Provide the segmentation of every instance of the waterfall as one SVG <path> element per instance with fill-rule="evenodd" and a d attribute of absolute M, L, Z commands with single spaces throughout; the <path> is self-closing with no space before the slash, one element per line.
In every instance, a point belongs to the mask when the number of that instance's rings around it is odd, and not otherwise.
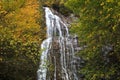
<path fill-rule="evenodd" d="M 69 34 L 68 28 L 67 26 L 61 18 L 53 13 L 48 7 L 44 7 L 45 11 L 45 15 L 47 30 L 47 39 L 43 41 L 42 45 L 41 43 L 41 49 L 44 51 L 42 51 L 40 60 L 41 62 L 39 68 L 37 72 L 38 78 L 38 80 L 81 80 L 78 77 L 77 69 L 78 63 L 77 59 L 79 59 L 79 58 L 75 56 L 75 50 L 74 46 L 76 46 L 73 44 L 78 44 L 75 42 L 77 42 L 75 38 L 73 39 Z M 53 67 L 49 69 L 50 66 L 52 66 Z"/>

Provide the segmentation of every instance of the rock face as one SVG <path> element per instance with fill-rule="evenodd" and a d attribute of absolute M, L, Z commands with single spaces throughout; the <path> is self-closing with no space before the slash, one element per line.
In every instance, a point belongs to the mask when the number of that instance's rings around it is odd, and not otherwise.
<path fill-rule="evenodd" d="M 38 74 L 38 80 L 80 80 L 78 72 L 79 64 L 81 60 L 81 58 L 75 56 L 75 51 L 79 51 L 77 49 L 78 45 L 77 36 L 73 37 L 72 38 L 69 34 L 68 28 L 64 20 L 62 19 L 58 16 L 54 14 L 53 13 L 49 8 L 45 7 L 45 14 L 47 30 L 47 39 L 43 41 L 41 47 L 43 50 L 42 54 L 41 55 L 41 62 L 40 67 L 37 72 Z"/>

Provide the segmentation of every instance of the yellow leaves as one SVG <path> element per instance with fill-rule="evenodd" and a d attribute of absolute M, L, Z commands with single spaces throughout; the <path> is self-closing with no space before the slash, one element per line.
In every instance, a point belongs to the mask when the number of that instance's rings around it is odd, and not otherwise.
<path fill-rule="evenodd" d="M 22 4 L 19 2 L 25 1 L 24 4 L 24 6 L 16 8 L 18 9 L 16 10 L 7 12 L 6 10 L 8 7 L 7 3 L 9 2 L 5 2 L 3 3 L 7 5 L 4 5 L 5 8 L 6 6 L 6 9 L 1 8 L 3 9 L 1 10 L 0 8 L 0 17 L 3 13 L 7 15 L 4 16 L 4 22 L 0 22 L 3 23 L 0 25 L 6 26 L 4 27 L 10 28 L 10 29 L 13 34 L 12 33 L 14 40 L 15 38 L 17 39 L 21 39 L 19 40 L 25 41 L 26 39 L 26 43 L 28 39 L 31 41 L 36 41 L 38 40 L 39 42 L 39 36 L 38 32 L 40 32 L 40 26 L 38 22 L 38 20 L 39 20 L 41 16 L 39 10 L 39 5 L 38 0 L 9 0 L 12 1 L 8 4 L 15 4 L 10 6 L 14 6 L 14 8 L 16 4 L 18 6 Z M 26 34 L 28 36 L 23 36 Z M 1 0 L 0 0 L 0 4 L 1 2 Z M 3 5 L 1 6 L 3 7 Z M 6 25 L 3 25 L 4 24 Z M 35 34 L 36 33 L 38 34 Z"/>
<path fill-rule="evenodd" d="M 64 0 L 61 0 L 60 3 L 60 4 L 64 4 Z"/>
<path fill-rule="evenodd" d="M 92 38 L 96 33 L 94 31 L 89 34 L 88 35 L 87 39 L 88 38 Z"/>
<path fill-rule="evenodd" d="M 104 2 L 103 2 L 99 5 L 103 6 L 104 4 Z"/>
<path fill-rule="evenodd" d="M 25 0 L 2 0 L 1 3 L 1 4 L 3 8 L 4 9 L 9 12 L 10 11 L 14 11 L 18 9 L 24 5 Z"/>
<path fill-rule="evenodd" d="M 13 18 L 14 14 L 14 12 L 12 12 L 8 14 L 4 17 L 7 19 L 11 20 Z"/>
<path fill-rule="evenodd" d="M 38 21 L 36 20 L 40 18 L 40 17 L 38 9 L 39 9 L 38 5 L 39 5 L 36 0 L 32 1 L 34 0 L 26 0 L 26 3 L 24 7 L 19 9 L 19 10 L 17 13 L 16 11 L 14 23 L 17 24 L 18 28 L 23 28 L 23 30 L 29 28 L 27 29 L 33 28 L 33 27 L 38 29 L 39 28 L 39 24 L 35 23 Z"/>
<path fill-rule="evenodd" d="M 106 0 L 106 2 L 113 2 L 115 0 Z"/>
<path fill-rule="evenodd" d="M 104 12 L 101 11 L 103 10 L 99 11 L 100 15 Z"/>
<path fill-rule="evenodd" d="M 93 50 L 96 49 L 96 46 L 93 46 Z"/>
<path fill-rule="evenodd" d="M 119 7 L 120 6 L 120 2 L 118 2 Z"/>
<path fill-rule="evenodd" d="M 105 19 L 109 18 L 111 14 L 107 14 L 105 17 Z"/>
<path fill-rule="evenodd" d="M 109 12 L 113 10 L 113 8 L 108 8 L 107 11 Z"/>
<path fill-rule="evenodd" d="M 85 3 L 86 4 L 87 4 L 91 1 L 90 0 L 86 0 Z"/>
<path fill-rule="evenodd" d="M 92 33 L 88 35 L 88 38 L 90 38 L 94 35 Z"/>
<path fill-rule="evenodd" d="M 38 24 L 36 23 L 37 21 L 35 20 L 39 19 L 40 15 L 39 14 L 39 10 L 38 12 L 39 8 L 39 5 L 37 1 L 38 0 L 26 0 L 26 3 L 25 0 L 11 0 L 5 1 L 3 0 L 1 5 L 0 6 L 1 6 L 5 9 L 2 11 L 1 9 L 0 14 L 0 15 L 4 13 L 6 13 L 6 11 L 3 11 L 8 9 L 9 10 L 13 9 L 14 10 L 14 7 L 17 7 L 17 10 L 16 11 L 10 11 L 9 14 L 6 15 L 5 18 L 6 21 L 10 23 L 7 24 L 13 24 L 18 26 L 19 27 L 25 27 L 25 26 L 30 28 L 32 26 L 37 26 L 38 28 Z M 22 6 L 23 2 L 25 4 L 24 7 L 19 7 Z M 26 26 L 27 25 L 29 26 Z"/>
<path fill-rule="evenodd" d="M 99 75 L 95 74 L 94 74 L 90 80 L 96 80 L 96 77 Z"/>
<path fill-rule="evenodd" d="M 115 31 L 117 26 L 115 24 L 112 28 L 114 32 Z"/>
<path fill-rule="evenodd" d="M 2 8 L 1 3 L 0 1 L 0 12 Z"/>
<path fill-rule="evenodd" d="M 82 10 L 81 8 L 81 12 L 84 12 L 86 10 L 85 6 Z"/>
<path fill-rule="evenodd" d="M 4 10 L 0 9 L 0 16 L 5 14 L 8 13 Z"/>
<path fill-rule="evenodd" d="M 2 56 L 1 58 L 0 56 L 0 63 L 3 59 Z"/>

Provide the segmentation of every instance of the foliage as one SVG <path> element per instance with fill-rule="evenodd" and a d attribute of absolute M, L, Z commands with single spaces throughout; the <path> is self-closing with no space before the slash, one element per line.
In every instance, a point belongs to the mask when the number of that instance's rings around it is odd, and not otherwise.
<path fill-rule="evenodd" d="M 86 45 L 87 47 L 82 51 L 78 54 L 81 56 L 87 61 L 86 66 L 82 69 L 79 71 L 84 74 L 85 74 L 85 79 L 88 80 L 98 80 L 102 79 L 113 80 L 120 80 L 120 64 L 119 66 L 120 60 L 120 36 L 119 38 L 120 32 L 119 33 L 120 29 L 120 1 L 118 0 L 68 0 L 65 4 L 68 8 L 72 10 L 75 14 L 80 16 L 78 23 L 74 23 L 71 28 L 71 32 L 74 33 L 76 33 L 79 37 L 79 41 L 81 46 L 82 46 Z M 110 50 L 107 48 L 106 48 L 105 47 L 113 48 Z"/>
<path fill-rule="evenodd" d="M 45 29 L 41 27 L 40 23 L 42 15 L 41 11 L 38 9 L 42 9 L 39 6 L 39 2 L 36 0 L 0 0 L 0 71 L 0 80 L 35 80 L 36 78 L 36 72 L 38 67 L 40 52 L 40 44 L 42 40 L 45 37 L 44 32 Z"/>
<path fill-rule="evenodd" d="M 64 6 L 64 3 L 68 0 L 39 0 L 41 4 L 41 5 L 46 7 L 46 6 L 50 7 L 60 13 L 65 16 L 69 16 L 71 12 L 72 14 L 72 11 L 68 8 Z"/>
<path fill-rule="evenodd" d="M 119 38 L 120 32 L 120 1 L 118 0 L 0 0 L 0 71 L 0 80 L 35 80 L 36 78 L 36 71 L 38 67 L 40 52 L 40 46 L 41 42 L 45 37 L 44 18 L 41 17 L 45 15 L 43 13 L 42 6 L 49 6 L 53 8 L 66 16 L 70 14 L 72 12 L 77 15 L 80 16 L 78 22 L 74 23 L 71 28 L 71 33 L 75 33 L 79 36 L 79 40 L 80 46 L 87 46 L 86 48 L 78 53 L 78 55 L 83 57 L 86 61 L 86 65 L 81 69 L 80 68 L 80 73 L 84 74 L 85 76 L 85 80 L 99 80 L 103 79 L 112 80 L 120 80 L 120 64 L 119 66 L 120 60 L 120 36 Z M 52 66 L 50 66 L 50 70 L 52 71 Z M 108 48 L 112 48 L 109 51 Z"/>

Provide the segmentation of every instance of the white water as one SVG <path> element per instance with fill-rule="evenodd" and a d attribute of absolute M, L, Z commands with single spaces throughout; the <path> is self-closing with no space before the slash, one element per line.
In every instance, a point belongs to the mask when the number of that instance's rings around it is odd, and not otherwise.
<path fill-rule="evenodd" d="M 43 51 L 41 55 L 41 63 L 37 72 L 38 76 L 38 80 L 51 80 L 49 77 L 49 75 L 47 73 L 49 72 L 47 67 L 49 59 L 48 61 L 48 55 L 50 55 L 50 50 L 52 50 L 52 46 L 55 45 L 51 43 L 55 42 L 52 40 L 56 37 L 57 38 L 56 43 L 57 41 L 59 45 L 56 47 L 59 47 L 60 61 L 59 59 L 60 63 L 55 62 L 57 61 L 57 60 L 56 56 L 52 57 L 54 58 L 54 75 L 53 73 L 54 77 L 51 79 L 53 80 L 57 80 L 58 79 L 57 76 L 58 75 L 57 71 L 58 69 L 56 64 L 60 64 L 61 70 L 61 76 L 60 76 L 62 80 L 78 80 L 77 73 L 76 65 L 72 63 L 76 60 L 73 59 L 75 58 L 73 43 L 73 39 L 69 38 L 69 33 L 68 29 L 66 25 L 61 19 L 61 18 L 54 14 L 53 13 L 49 8 L 45 7 L 45 16 L 46 20 L 47 32 L 47 39 L 43 41 L 43 43 L 41 45 L 41 49 L 43 49 Z M 57 53 L 52 53 L 55 54 Z"/>

